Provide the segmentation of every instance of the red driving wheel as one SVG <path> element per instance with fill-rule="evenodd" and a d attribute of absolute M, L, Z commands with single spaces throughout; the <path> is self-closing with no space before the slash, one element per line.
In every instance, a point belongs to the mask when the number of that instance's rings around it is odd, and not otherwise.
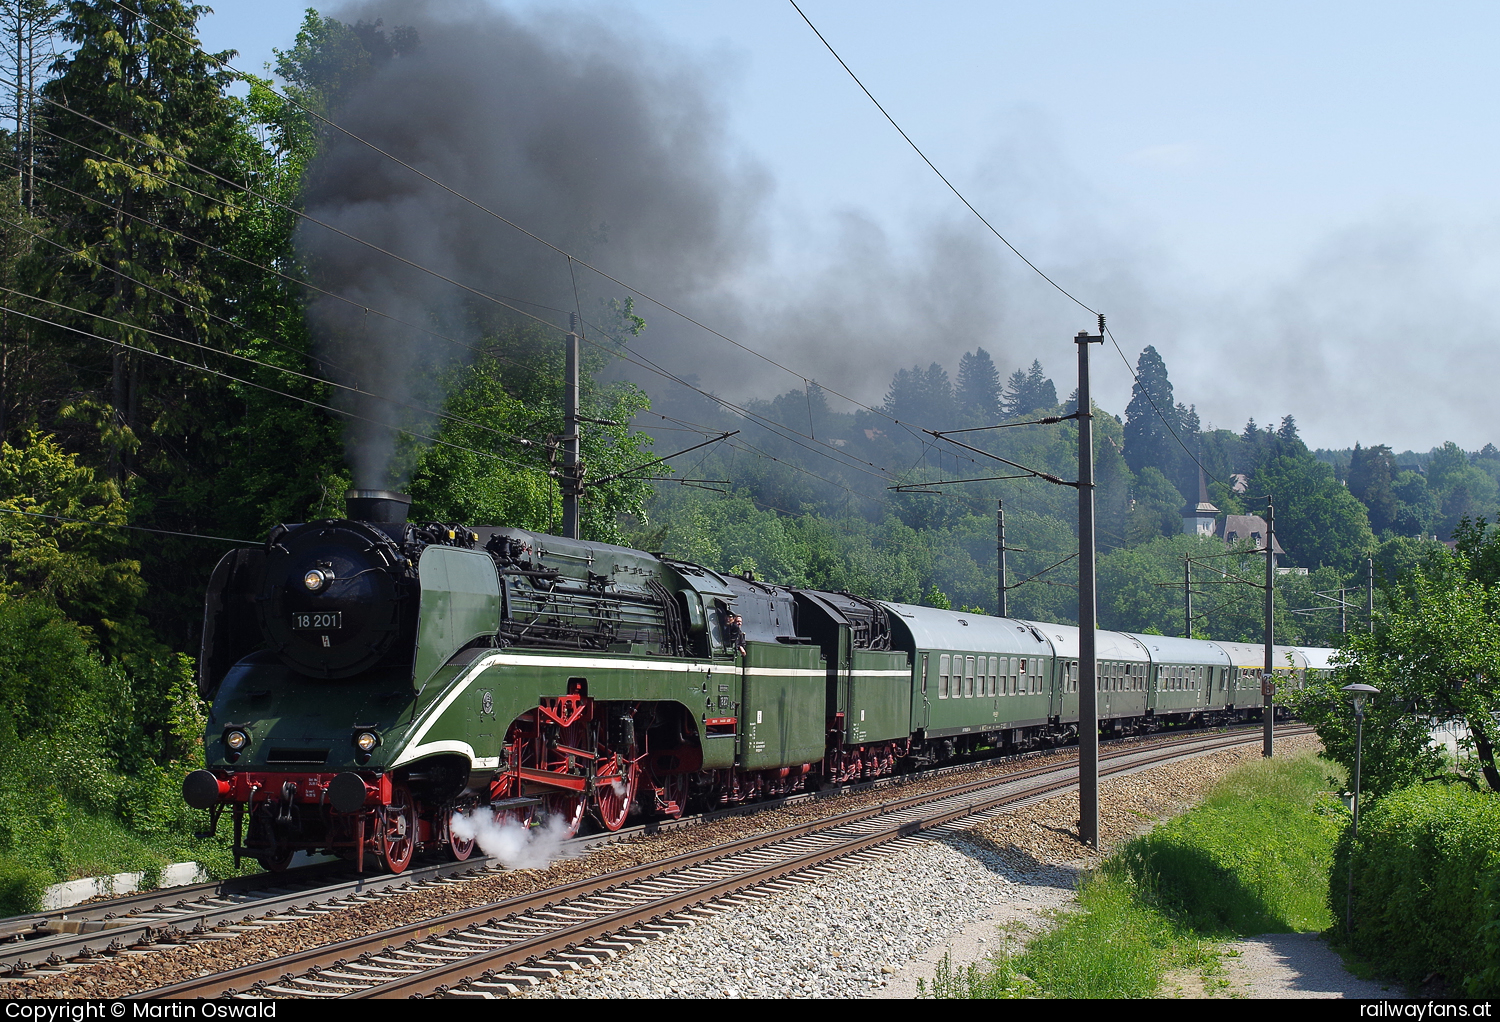
<path fill-rule="evenodd" d="M 466 861 L 471 855 L 475 846 L 475 838 L 471 837 L 466 840 L 460 839 L 455 832 L 454 823 L 459 817 L 465 815 L 460 811 L 456 809 L 450 812 L 448 823 L 449 847 L 451 854 L 456 861 Z"/>
<path fill-rule="evenodd" d="M 617 831 L 623 826 L 627 819 L 638 788 L 640 773 L 638 764 L 618 755 L 615 762 L 624 768 L 612 776 L 597 778 L 594 789 L 595 815 L 606 830 Z"/>
<path fill-rule="evenodd" d="M 390 804 L 382 808 L 378 821 L 380 850 L 390 871 L 394 873 L 402 873 L 410 863 L 416 847 L 417 821 L 414 801 L 406 784 L 393 785 Z"/>

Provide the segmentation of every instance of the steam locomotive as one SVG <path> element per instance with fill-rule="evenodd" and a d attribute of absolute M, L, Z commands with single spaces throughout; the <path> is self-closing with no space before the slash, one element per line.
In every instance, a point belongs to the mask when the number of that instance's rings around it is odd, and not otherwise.
<path fill-rule="evenodd" d="M 420 849 L 440 847 L 461 861 L 473 852 L 473 828 L 453 823 L 478 814 L 531 826 L 542 820 L 570 836 L 590 813 L 605 830 L 618 830 L 632 814 L 677 817 L 689 804 L 728 805 L 970 756 L 1063 744 L 1077 739 L 1079 633 L 1075 627 L 881 602 L 841 593 L 782 587 L 649 553 L 520 530 L 407 521 L 408 497 L 387 491 L 354 490 L 347 495 L 347 517 L 275 528 L 262 547 L 232 551 L 216 566 L 207 593 L 198 685 L 211 710 L 205 740 L 207 766 L 184 779 L 187 804 L 233 820 L 235 852 L 282 870 L 298 850 L 327 852 L 401 872 Z M 1100 727 L 1107 734 L 1138 733 L 1190 722 L 1226 722 L 1260 715 L 1262 646 L 1097 632 Z M 1331 651 L 1276 647 L 1277 682 L 1294 686 L 1328 670 Z"/>

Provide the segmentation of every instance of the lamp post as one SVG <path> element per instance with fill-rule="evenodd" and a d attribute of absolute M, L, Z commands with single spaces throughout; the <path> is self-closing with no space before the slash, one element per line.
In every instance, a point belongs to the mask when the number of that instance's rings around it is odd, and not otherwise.
<path fill-rule="evenodd" d="M 1354 872 L 1354 858 L 1357 846 L 1359 815 L 1360 778 L 1362 762 L 1362 736 L 1365 700 L 1379 693 L 1373 686 L 1363 684 L 1351 684 L 1342 687 L 1342 691 L 1350 693 L 1353 699 L 1357 727 L 1355 780 L 1352 813 L 1353 834 L 1350 849 L 1349 873 L 1346 897 L 1346 934 L 1352 933 L 1352 896 Z"/>

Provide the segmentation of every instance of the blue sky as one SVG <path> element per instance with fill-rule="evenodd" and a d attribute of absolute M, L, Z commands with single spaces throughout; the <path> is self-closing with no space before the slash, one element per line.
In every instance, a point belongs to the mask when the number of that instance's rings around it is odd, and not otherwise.
<path fill-rule="evenodd" d="M 1451 438 L 1472 449 L 1499 436 L 1489 413 L 1488 382 L 1500 368 L 1492 312 L 1500 238 L 1494 111 L 1500 67 L 1493 54 L 1500 5 L 1472 3 L 908 3 L 808 0 L 802 7 L 903 127 L 1013 242 L 1090 305 L 1105 312 L 1131 359 L 1148 342 L 1163 352 L 1181 397 L 1198 403 L 1215 425 L 1237 428 L 1251 415 L 1263 424 L 1291 411 L 1314 446 L 1380 442 L 1423 449 Z M 704 68 L 738 150 L 772 180 L 763 268 L 739 287 L 775 286 L 823 252 L 850 216 L 876 232 L 890 259 L 918 261 L 935 223 L 1000 252 L 874 109 L 786 2 L 723 3 L 640 0 L 602 5 L 567 1 L 547 10 L 574 8 L 619 23 L 645 48 Z M 1010 261 L 990 341 L 1004 372 L 1037 356 L 1069 391 L 1072 332 L 1092 325 L 1086 315 Z M 223 0 L 201 26 L 206 45 L 241 50 L 240 67 L 257 69 L 294 36 L 304 3 Z M 1130 380 L 1116 356 L 1096 376 L 1096 392 L 1109 407 L 1124 409 Z M 931 354 L 952 368 L 973 337 L 933 339 Z M 847 384 L 878 400 L 881 380 L 852 373 Z M 833 385 L 838 366 L 818 366 Z"/>

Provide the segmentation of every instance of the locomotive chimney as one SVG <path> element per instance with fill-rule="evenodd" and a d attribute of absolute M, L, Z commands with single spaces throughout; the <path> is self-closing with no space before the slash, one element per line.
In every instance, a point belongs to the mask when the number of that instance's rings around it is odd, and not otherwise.
<path fill-rule="evenodd" d="M 400 524 L 406 521 L 411 499 L 408 495 L 385 490 L 365 489 L 349 489 L 345 495 L 347 517 L 352 520 L 376 523 Z"/>

